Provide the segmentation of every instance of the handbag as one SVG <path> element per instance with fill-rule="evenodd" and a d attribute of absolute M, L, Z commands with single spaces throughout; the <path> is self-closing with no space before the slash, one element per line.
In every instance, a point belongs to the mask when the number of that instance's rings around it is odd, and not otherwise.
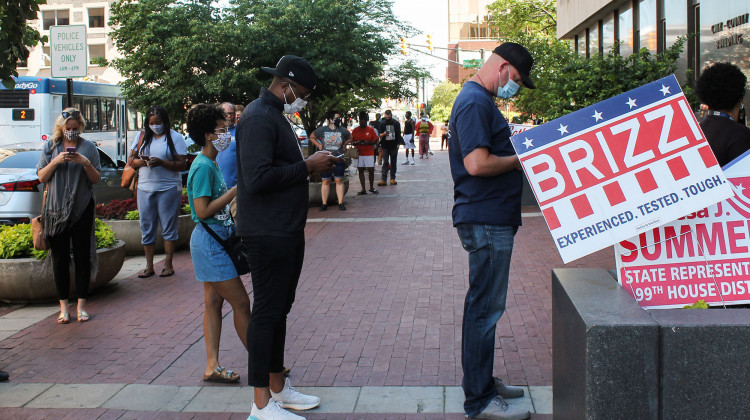
<path fill-rule="evenodd" d="M 43 234 L 44 228 L 44 223 L 42 215 L 32 218 L 31 222 L 32 230 L 32 238 L 33 246 L 35 250 L 49 250 L 50 247 L 47 238 L 45 238 Z M 45 185 L 45 189 L 43 193 L 42 212 L 44 212 L 44 207 L 46 203 L 47 193 L 48 189 L 48 185 Z"/>
<path fill-rule="evenodd" d="M 356 147 L 347 147 L 344 153 L 345 157 L 347 157 L 351 159 L 358 159 L 359 157 L 359 149 Z"/>
<path fill-rule="evenodd" d="M 238 274 L 237 276 L 246 274 L 250 272 L 250 268 L 247 259 L 247 252 L 245 247 L 240 238 L 233 233 L 231 235 L 227 240 L 221 239 L 205 222 L 200 222 L 204 228 L 224 249 L 229 256 Z"/>
<path fill-rule="evenodd" d="M 121 187 L 134 191 L 136 187 L 137 183 L 137 178 L 138 171 L 133 167 L 131 163 L 133 159 L 129 159 L 125 166 L 123 170 L 121 181 Z M 140 134 L 138 142 L 137 150 L 140 150 L 144 134 L 143 130 Z"/>

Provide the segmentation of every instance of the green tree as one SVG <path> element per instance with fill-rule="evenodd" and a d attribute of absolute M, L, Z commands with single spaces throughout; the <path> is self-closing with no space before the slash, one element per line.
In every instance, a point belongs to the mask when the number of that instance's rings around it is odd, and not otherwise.
<path fill-rule="evenodd" d="M 432 121 L 443 121 L 448 120 L 453 107 L 453 103 L 461 88 L 460 84 L 456 84 L 449 81 L 444 81 L 437 85 L 434 90 L 430 103 L 431 102 L 432 107 L 430 111 L 430 116 Z"/>
<path fill-rule="evenodd" d="M 39 32 L 27 25 L 27 21 L 37 19 L 40 4 L 45 4 L 47 0 L 12 0 L 0 4 L 0 53 L 0 80 L 6 88 L 11 89 L 15 86 L 12 76 L 18 76 L 17 67 L 17 62 L 28 58 L 30 48 L 36 46 L 38 42 L 47 42 L 47 36 L 41 37 Z"/>

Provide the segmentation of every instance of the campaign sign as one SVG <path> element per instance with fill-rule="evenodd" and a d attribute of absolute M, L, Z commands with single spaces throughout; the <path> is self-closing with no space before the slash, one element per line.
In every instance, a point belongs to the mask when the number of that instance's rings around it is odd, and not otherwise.
<path fill-rule="evenodd" d="M 645 308 L 668 308 L 681 307 L 703 300 L 710 305 L 750 303 L 750 151 L 724 167 L 725 174 L 734 192 L 734 196 L 716 204 L 688 215 L 670 223 L 619 243 L 615 247 L 618 276 L 618 282 Z"/>
<path fill-rule="evenodd" d="M 566 263 L 657 227 L 731 196 L 732 190 L 716 160 L 674 75 L 658 80 L 516 135 L 511 139 L 562 259 Z"/>

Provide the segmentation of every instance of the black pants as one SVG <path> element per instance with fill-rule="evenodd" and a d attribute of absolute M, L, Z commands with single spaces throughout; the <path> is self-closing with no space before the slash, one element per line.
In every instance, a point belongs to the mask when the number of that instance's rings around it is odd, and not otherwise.
<path fill-rule="evenodd" d="M 255 387 L 269 387 L 269 373 L 281 373 L 283 368 L 287 316 L 293 304 L 303 262 L 305 244 L 303 231 L 293 237 L 242 237 L 246 248 L 251 272 L 254 295 L 251 320 L 247 331 L 248 353 L 249 358 L 248 369 L 248 384 Z"/>
<path fill-rule="evenodd" d="M 382 180 L 386 181 L 389 170 L 390 174 L 392 180 L 396 178 L 397 163 L 398 147 L 390 149 L 388 148 L 382 148 L 383 157 L 382 176 Z"/>
<path fill-rule="evenodd" d="M 94 203 L 92 199 L 77 222 L 73 223 L 66 231 L 50 238 L 50 242 L 52 253 L 53 270 L 58 300 L 65 300 L 69 299 L 70 279 L 70 264 L 71 240 L 75 267 L 75 282 L 78 299 L 86 299 L 88 296 L 91 273 L 91 242 L 94 220 Z"/>

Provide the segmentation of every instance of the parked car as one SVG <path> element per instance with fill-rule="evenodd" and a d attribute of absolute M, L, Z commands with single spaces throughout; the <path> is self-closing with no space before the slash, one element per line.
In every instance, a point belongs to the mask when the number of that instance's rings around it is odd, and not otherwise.
<path fill-rule="evenodd" d="M 306 132 L 303 127 L 298 126 L 294 126 L 294 131 L 297 137 L 301 147 L 307 147 L 308 143 L 308 137 Z"/>
<path fill-rule="evenodd" d="M 21 143 L 0 147 L 0 223 L 5 225 L 30 222 L 31 218 L 38 216 L 41 212 L 41 207 L 44 185 L 39 181 L 36 169 L 42 150 L 42 143 Z M 94 192 L 97 204 L 117 199 L 126 199 L 132 197 L 132 192 L 121 187 L 121 181 L 124 162 L 115 162 L 104 152 L 98 148 L 100 161 L 102 167 L 100 180 L 94 187 Z"/>

